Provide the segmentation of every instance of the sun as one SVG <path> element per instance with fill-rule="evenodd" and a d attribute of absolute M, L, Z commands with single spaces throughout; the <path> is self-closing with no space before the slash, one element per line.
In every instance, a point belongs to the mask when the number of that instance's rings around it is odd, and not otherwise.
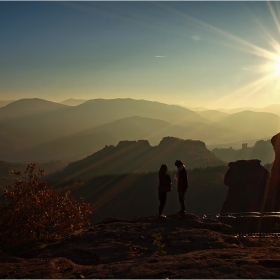
<path fill-rule="evenodd" d="M 222 105 L 230 103 L 233 108 L 233 103 L 240 104 L 240 102 L 250 102 L 256 100 L 262 100 L 265 102 L 269 102 L 275 99 L 279 100 L 280 86 L 280 43 L 279 36 L 276 37 L 274 33 L 270 32 L 267 28 L 258 18 L 254 16 L 254 19 L 260 28 L 260 31 L 265 41 L 262 41 L 260 45 L 248 40 L 248 35 L 245 39 L 220 28 L 193 17 L 181 11 L 176 11 L 172 10 L 172 11 L 199 26 L 207 28 L 207 33 L 211 31 L 217 35 L 221 35 L 219 41 L 222 45 L 244 53 L 250 55 L 250 63 L 246 65 L 240 65 L 239 72 L 236 76 L 236 83 L 233 83 L 234 86 L 228 88 L 227 93 L 222 96 L 219 100 L 215 100 L 216 105 L 218 101 Z M 280 35 L 280 7 L 279 2 L 272 2 L 268 1 L 267 4 L 277 29 Z"/>
<path fill-rule="evenodd" d="M 274 73 L 276 76 L 280 76 L 280 55 L 278 56 L 276 56 L 274 66 Z"/>

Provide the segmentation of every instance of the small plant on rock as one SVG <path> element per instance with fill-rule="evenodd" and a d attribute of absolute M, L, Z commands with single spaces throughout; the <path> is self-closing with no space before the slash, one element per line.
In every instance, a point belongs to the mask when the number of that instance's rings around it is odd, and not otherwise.
<path fill-rule="evenodd" d="M 153 244 L 157 246 L 156 251 L 157 254 L 161 256 L 163 256 L 167 254 L 168 253 L 164 250 L 165 244 L 164 244 L 162 235 L 160 233 L 156 233 L 151 236 L 154 238 Z"/>

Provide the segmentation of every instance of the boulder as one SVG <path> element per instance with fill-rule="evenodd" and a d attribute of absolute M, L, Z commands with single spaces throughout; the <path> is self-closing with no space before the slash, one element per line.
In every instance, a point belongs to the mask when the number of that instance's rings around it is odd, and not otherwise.
<path fill-rule="evenodd" d="M 260 160 L 255 159 L 253 160 L 239 160 L 235 162 L 231 162 L 228 164 L 229 168 L 225 175 L 224 182 L 229 188 L 226 199 L 222 207 L 221 213 L 227 213 L 250 212 L 257 212 L 262 211 L 264 203 L 265 193 L 266 188 L 270 175 L 268 171 L 260 164 Z"/>

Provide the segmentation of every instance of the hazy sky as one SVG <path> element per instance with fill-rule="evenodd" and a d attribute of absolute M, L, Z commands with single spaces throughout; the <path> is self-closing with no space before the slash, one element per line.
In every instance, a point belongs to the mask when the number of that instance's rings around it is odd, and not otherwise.
<path fill-rule="evenodd" d="M 70 98 L 88 99 L 99 98 L 124 98 L 145 99 L 193 107 L 202 106 L 213 108 L 245 106 L 262 106 L 280 102 L 280 2 L 210 2 L 167 2 L 95 2 L 34 2 L 0 2 L 0 100 L 6 100 L 36 97 L 56 101 L 60 101 Z"/>

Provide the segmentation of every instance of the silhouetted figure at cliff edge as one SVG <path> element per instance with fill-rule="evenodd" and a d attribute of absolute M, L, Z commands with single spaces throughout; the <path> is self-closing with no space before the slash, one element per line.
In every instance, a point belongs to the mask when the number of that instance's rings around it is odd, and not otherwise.
<path fill-rule="evenodd" d="M 159 218 L 166 218 L 165 214 L 164 216 L 163 214 L 163 210 L 166 203 L 167 193 L 168 192 L 172 190 L 171 185 L 171 179 L 168 173 L 168 168 L 166 164 L 162 164 L 159 171 L 159 179 L 158 194 L 160 203 L 159 208 Z"/>
<path fill-rule="evenodd" d="M 179 214 L 184 215 L 186 211 L 185 210 L 185 194 L 188 188 L 188 182 L 187 171 L 182 161 L 180 160 L 176 160 L 175 165 L 177 167 L 177 171 L 175 175 L 175 180 L 179 181 L 178 182 L 178 187 L 177 191 L 178 191 L 179 200 L 181 207 L 181 208 L 178 212 Z"/>

